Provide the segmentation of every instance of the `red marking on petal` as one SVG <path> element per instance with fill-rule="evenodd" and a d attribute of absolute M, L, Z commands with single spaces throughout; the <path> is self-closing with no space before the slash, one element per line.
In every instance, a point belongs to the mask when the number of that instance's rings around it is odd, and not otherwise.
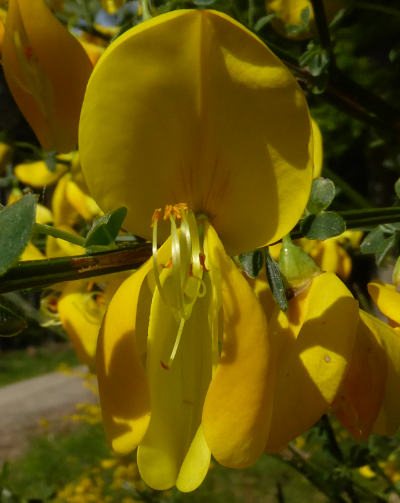
<path fill-rule="evenodd" d="M 199 256 L 201 266 L 205 272 L 209 272 L 210 271 L 206 268 L 205 264 L 205 260 L 206 258 L 204 253 L 200 253 Z"/>
<path fill-rule="evenodd" d="M 27 46 L 25 49 L 25 55 L 28 60 L 31 59 L 31 58 L 33 54 L 33 50 L 31 46 Z"/>

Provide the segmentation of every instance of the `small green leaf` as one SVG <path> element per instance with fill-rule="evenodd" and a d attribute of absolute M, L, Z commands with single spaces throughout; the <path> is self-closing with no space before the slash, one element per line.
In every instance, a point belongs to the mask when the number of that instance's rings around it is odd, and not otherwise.
<path fill-rule="evenodd" d="M 301 230 L 304 236 L 309 239 L 320 240 L 324 240 L 339 235 L 344 232 L 346 228 L 345 223 L 342 217 L 336 213 L 332 212 L 324 212 L 317 215 L 311 215 L 305 218 L 301 223 Z"/>
<path fill-rule="evenodd" d="M 393 234 L 382 241 L 377 251 L 375 256 L 376 264 L 377 264 L 379 268 L 382 264 L 384 260 L 388 255 L 396 244 L 397 240 L 397 238 L 396 234 Z"/>
<path fill-rule="evenodd" d="M 307 206 L 307 210 L 312 214 L 317 214 L 329 207 L 335 196 L 335 185 L 330 179 L 321 177 L 313 180 L 311 192 L 309 200 Z"/>
<path fill-rule="evenodd" d="M 86 238 L 85 248 L 89 248 L 95 246 L 108 246 L 114 243 L 127 213 L 127 207 L 121 207 L 114 211 L 103 216 L 96 218 Z"/>
<path fill-rule="evenodd" d="M 5 207 L 0 210 L 0 227 L 1 231 L 0 248 L 0 274 L 2 274 L 17 260 L 24 250 L 31 237 L 35 221 L 36 203 L 36 197 L 32 194 L 28 194 L 10 206 Z"/>
<path fill-rule="evenodd" d="M 377 227 L 372 231 L 367 234 L 363 240 L 360 246 L 360 250 L 362 254 L 372 254 L 377 253 L 382 243 L 385 238 L 385 234 L 381 227 Z"/>
<path fill-rule="evenodd" d="M 26 328 L 27 326 L 26 320 L 20 315 L 11 310 L 10 308 L 0 304 L 0 337 L 12 337 L 16 335 Z"/>
<path fill-rule="evenodd" d="M 239 256 L 239 260 L 242 267 L 248 276 L 253 279 L 257 277 L 263 265 L 263 252 L 260 250 L 255 250 L 250 252 L 241 254 Z"/>
<path fill-rule="evenodd" d="M 276 13 L 271 13 L 258 19 L 254 26 L 254 31 L 257 32 L 258 32 L 267 25 L 270 21 L 276 17 L 277 17 Z"/>
<path fill-rule="evenodd" d="M 400 177 L 396 182 L 394 186 L 394 189 L 397 197 L 400 199 Z"/>
<path fill-rule="evenodd" d="M 307 26 L 309 25 L 311 13 L 310 8 L 309 6 L 308 6 L 301 10 L 300 18 L 303 24 Z"/>
<path fill-rule="evenodd" d="M 267 277 L 270 288 L 274 298 L 278 305 L 282 311 L 286 311 L 288 308 L 288 302 L 286 296 L 285 284 L 278 265 L 271 256 L 269 252 L 268 248 L 265 249 L 266 273 Z"/>

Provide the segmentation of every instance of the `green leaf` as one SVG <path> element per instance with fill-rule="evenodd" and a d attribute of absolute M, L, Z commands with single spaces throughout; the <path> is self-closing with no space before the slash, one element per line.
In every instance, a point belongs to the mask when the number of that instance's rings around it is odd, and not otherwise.
<path fill-rule="evenodd" d="M 310 8 L 309 6 L 308 6 L 301 10 L 300 18 L 303 24 L 307 26 L 309 25 L 311 13 Z"/>
<path fill-rule="evenodd" d="M 242 267 L 248 276 L 253 279 L 257 277 L 263 265 L 264 260 L 263 259 L 263 252 L 260 250 L 255 250 L 250 252 L 241 254 L 239 256 L 239 260 Z"/>
<path fill-rule="evenodd" d="M 0 248 L 0 274 L 2 274 L 17 260 L 24 250 L 31 237 L 35 221 L 36 205 L 36 197 L 32 194 L 28 194 L 10 206 L 5 207 L 0 210 L 0 227 L 1 231 Z"/>
<path fill-rule="evenodd" d="M 376 264 L 380 267 L 385 259 L 394 247 L 395 246 L 397 241 L 397 237 L 395 233 L 382 241 L 377 251 L 375 256 Z"/>
<path fill-rule="evenodd" d="M 385 238 L 385 234 L 381 227 L 379 226 L 372 231 L 367 234 L 363 240 L 360 246 L 360 250 L 362 254 L 373 254 L 378 252 L 380 247 L 382 243 Z"/>
<path fill-rule="evenodd" d="M 324 212 L 317 215 L 311 215 L 305 218 L 301 223 L 301 230 L 304 236 L 309 239 L 320 240 L 324 240 L 339 235 L 345 231 L 346 227 L 343 218 L 339 215 L 333 212 Z"/>
<path fill-rule="evenodd" d="M 311 192 L 309 200 L 307 206 L 307 210 L 312 214 L 317 214 L 329 207 L 335 196 L 335 186 L 331 179 L 321 177 L 313 180 Z"/>
<path fill-rule="evenodd" d="M 273 19 L 278 16 L 274 13 L 271 13 L 258 19 L 254 26 L 254 31 L 257 32 L 258 32 L 263 28 Z"/>
<path fill-rule="evenodd" d="M 268 248 L 265 249 L 266 273 L 267 277 L 270 288 L 274 298 L 278 305 L 282 311 L 286 311 L 288 308 L 288 302 L 286 296 L 286 292 L 284 280 L 279 269 L 278 265 L 271 256 L 269 252 Z"/>
<path fill-rule="evenodd" d="M 108 246 L 113 244 L 119 232 L 127 213 L 127 207 L 121 207 L 116 210 L 103 216 L 96 218 L 90 230 L 87 235 L 86 240 L 85 247 L 90 248 L 94 246 Z"/>
<path fill-rule="evenodd" d="M 10 308 L 0 304 L 0 337 L 11 337 L 16 335 L 25 329 L 27 326 L 26 320 L 20 315 L 11 310 Z"/>

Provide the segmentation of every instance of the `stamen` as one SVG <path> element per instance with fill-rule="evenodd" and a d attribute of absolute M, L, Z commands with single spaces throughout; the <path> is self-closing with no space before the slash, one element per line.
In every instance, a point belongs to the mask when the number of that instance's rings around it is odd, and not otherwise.
<path fill-rule="evenodd" d="M 159 208 L 154 211 L 151 221 L 151 227 L 154 227 L 154 224 L 158 222 L 160 217 L 162 213 L 162 209 L 160 208 Z"/>
<path fill-rule="evenodd" d="M 168 361 L 167 368 L 170 368 L 172 363 L 175 358 L 179 345 L 182 336 L 183 330 L 185 323 L 186 320 L 182 318 L 179 325 L 178 331 L 172 351 Z"/>

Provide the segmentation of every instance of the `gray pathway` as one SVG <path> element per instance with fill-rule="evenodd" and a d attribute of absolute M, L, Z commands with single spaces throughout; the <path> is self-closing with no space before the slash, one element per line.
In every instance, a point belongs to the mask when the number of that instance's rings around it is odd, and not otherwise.
<path fill-rule="evenodd" d="M 42 425 L 47 422 L 49 431 L 61 431 L 71 426 L 71 422 L 65 420 L 65 416 L 74 413 L 76 404 L 85 402 L 96 403 L 97 399 L 94 393 L 86 387 L 83 378 L 74 374 L 70 375 L 60 372 L 56 372 L 5 386 L 0 388 L 0 464 L 7 459 L 12 459 L 19 455 L 28 446 L 30 437 L 47 430 Z M 83 374 L 86 367 L 78 367 L 79 374 Z"/>

